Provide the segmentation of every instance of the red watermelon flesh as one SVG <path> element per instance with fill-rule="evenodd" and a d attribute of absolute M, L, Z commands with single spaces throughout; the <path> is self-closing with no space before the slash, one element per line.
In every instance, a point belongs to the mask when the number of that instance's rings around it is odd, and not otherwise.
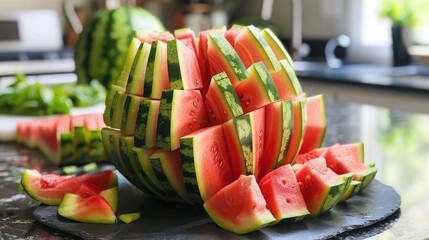
<path fill-rule="evenodd" d="M 258 185 L 253 175 L 241 175 L 240 177 L 229 185 L 223 188 L 212 197 L 208 201 L 204 203 L 204 207 L 211 218 L 216 224 L 225 229 L 238 234 L 243 234 L 254 231 L 265 226 L 266 226 L 275 221 L 275 219 L 266 206 L 266 202 Z"/>
<path fill-rule="evenodd" d="M 234 25 L 226 31 L 224 35 L 228 42 L 233 46 L 235 46 L 235 40 L 236 38 L 244 28 L 244 26 L 238 25 Z"/>
<path fill-rule="evenodd" d="M 355 149 L 361 149 L 359 145 L 362 143 L 357 143 L 355 144 L 350 144 L 346 146 L 339 144 L 329 148 L 324 156 L 328 167 L 338 174 L 343 174 L 347 173 L 352 172 L 358 173 L 366 170 L 368 168 L 364 164 L 361 159 L 361 153 Z"/>
<path fill-rule="evenodd" d="M 311 150 L 318 148 L 322 145 L 324 138 L 326 130 L 326 115 L 325 108 L 324 95 L 318 95 L 307 98 L 307 121 L 305 133 L 302 145 L 300 149 L 299 153 L 305 153 Z"/>
<path fill-rule="evenodd" d="M 325 147 L 323 148 L 319 148 L 311 150 L 305 153 L 299 154 L 296 157 L 294 161 L 294 164 L 303 164 L 308 161 L 312 159 L 317 158 L 324 157 L 329 148 L 330 147 Z"/>
<path fill-rule="evenodd" d="M 158 40 L 163 42 L 166 43 L 169 41 L 174 39 L 174 35 L 170 33 L 166 32 L 165 33 L 161 33 L 146 31 L 137 31 L 135 32 L 136 38 L 137 38 L 142 42 L 152 44 L 152 42 Z"/>
<path fill-rule="evenodd" d="M 262 193 L 267 203 L 267 207 L 276 219 L 276 222 L 282 221 L 291 222 L 296 222 L 301 220 L 306 216 L 310 214 L 307 208 L 294 172 L 290 164 L 288 164 L 273 170 L 262 178 L 259 183 Z"/>
<path fill-rule="evenodd" d="M 181 40 L 182 43 L 190 49 L 198 56 L 198 52 L 197 39 L 196 40 L 194 31 L 189 28 L 182 28 L 184 29 L 179 29 L 174 31 L 174 34 L 177 39 Z"/>
<path fill-rule="evenodd" d="M 199 33 L 199 37 L 198 56 L 197 54 L 198 59 L 198 63 L 201 74 L 202 82 L 203 80 L 203 87 L 201 91 L 204 97 L 207 90 L 208 90 L 212 75 L 210 75 L 208 56 L 207 51 L 208 53 L 208 35 L 213 32 L 219 32 L 223 34 L 227 30 L 225 29 L 212 29 L 208 30 L 202 31 Z"/>
<path fill-rule="evenodd" d="M 99 193 L 104 190 L 100 187 L 94 184 L 89 181 L 86 181 L 82 183 L 76 191 L 75 193 L 84 197 L 88 197 L 90 196 L 99 194 Z"/>
<path fill-rule="evenodd" d="M 276 71 L 271 71 L 270 73 L 276 87 L 281 100 L 295 98 L 303 93 L 300 83 L 293 68 L 290 65 L 285 58 L 279 61 L 280 66 L 280 70 Z"/>

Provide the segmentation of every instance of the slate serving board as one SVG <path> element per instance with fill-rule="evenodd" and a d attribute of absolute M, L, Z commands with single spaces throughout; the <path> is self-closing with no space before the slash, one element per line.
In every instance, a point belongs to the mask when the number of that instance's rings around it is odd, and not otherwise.
<path fill-rule="evenodd" d="M 339 234 L 352 230 L 364 228 L 383 220 L 397 211 L 400 206 L 401 199 L 398 193 L 391 187 L 375 180 L 366 188 L 364 193 L 358 195 L 344 203 L 339 204 L 321 218 L 308 218 L 301 222 L 293 224 L 280 224 L 243 235 L 236 235 L 222 229 L 212 222 L 201 206 L 191 206 L 175 203 L 168 203 L 145 197 L 118 173 L 119 179 L 119 201 L 118 214 L 140 211 L 142 216 L 138 221 L 127 224 L 121 222 L 111 225 L 78 223 L 61 217 L 57 215 L 57 207 L 53 206 L 40 205 L 33 214 L 36 220 L 43 224 L 84 239 L 184 239 L 188 240 L 195 239 L 316 239 L 325 239 L 334 237 Z"/>

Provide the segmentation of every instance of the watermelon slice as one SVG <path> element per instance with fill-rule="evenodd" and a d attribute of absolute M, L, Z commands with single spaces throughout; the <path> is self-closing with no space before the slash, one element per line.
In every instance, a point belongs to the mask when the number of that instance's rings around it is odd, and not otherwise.
<path fill-rule="evenodd" d="M 229 231 L 239 234 L 243 234 L 251 232 L 268 225 L 276 220 L 266 206 L 266 202 L 258 185 L 253 175 L 245 176 L 243 175 L 229 185 L 223 188 L 212 197 L 208 201 L 204 203 L 204 207 L 211 219 L 219 226 Z"/>
<path fill-rule="evenodd" d="M 140 103 L 137 115 L 135 130 L 135 146 L 139 147 L 152 148 L 156 146 L 156 138 L 157 124 L 160 104 L 160 100 L 144 99 Z"/>
<path fill-rule="evenodd" d="M 299 96 L 303 94 L 302 88 L 294 70 L 285 59 L 279 61 L 280 66 L 280 70 L 276 71 L 271 71 L 270 73 L 278 92 L 280 99 L 291 99 Z"/>
<path fill-rule="evenodd" d="M 118 182 L 116 174 L 109 170 L 101 173 L 91 174 L 76 176 L 63 176 L 55 174 L 49 174 L 43 175 L 36 170 L 27 169 L 22 173 L 21 184 L 29 196 L 38 201 L 48 205 L 58 205 L 61 201 L 65 193 L 75 193 L 83 182 L 90 182 L 103 189 L 106 189 L 117 186 Z"/>
<path fill-rule="evenodd" d="M 267 207 L 276 219 L 276 223 L 281 222 L 297 222 L 302 220 L 310 214 L 307 208 L 294 172 L 290 164 L 278 168 L 272 171 L 261 179 L 259 183 L 262 193 L 267 203 Z"/>
<path fill-rule="evenodd" d="M 151 45 L 147 43 L 141 43 L 139 47 L 133 63 L 130 72 L 127 85 L 126 84 L 125 93 L 130 94 L 137 96 L 143 96 L 145 84 L 144 80 L 146 73 L 146 66 L 148 65 L 148 61 L 151 50 Z"/>
<path fill-rule="evenodd" d="M 245 67 L 248 68 L 254 63 L 262 61 L 269 71 L 276 71 L 280 70 L 280 66 L 275 54 L 261 34 L 257 28 L 253 26 L 244 27 L 236 37 L 235 40 L 234 48 L 242 61 Z"/>
<path fill-rule="evenodd" d="M 280 40 L 269 28 L 265 28 L 260 32 L 261 36 L 265 39 L 267 43 L 272 50 L 279 61 L 284 59 L 293 69 L 294 65 L 294 64 L 292 59 Z"/>
<path fill-rule="evenodd" d="M 185 46 L 179 39 L 175 39 L 167 42 L 167 62 L 170 85 L 171 90 L 172 89 L 188 90 L 193 89 L 201 89 L 203 86 L 201 75 L 197 61 L 196 53 L 192 51 L 189 47 Z"/>
<path fill-rule="evenodd" d="M 205 105 L 208 113 L 208 117 L 212 125 L 220 124 L 225 122 L 244 113 L 239 100 L 235 91 L 228 77 L 225 72 L 223 72 L 218 74 L 214 75 L 211 82 L 205 98 Z"/>
<path fill-rule="evenodd" d="M 178 29 L 174 30 L 174 32 L 175 38 L 179 40 L 186 46 L 190 49 L 198 56 L 198 48 L 197 44 L 198 42 L 195 36 L 195 34 L 193 30 L 189 28 L 180 28 L 182 29 Z"/>
<path fill-rule="evenodd" d="M 158 115 L 156 144 L 158 148 L 173 151 L 180 147 L 180 137 L 202 128 L 208 126 L 208 120 L 203 100 L 199 90 L 169 90 L 163 92 Z"/>
<path fill-rule="evenodd" d="M 324 95 L 322 94 L 318 95 L 307 98 L 307 122 L 303 142 L 299 152 L 300 154 L 305 153 L 311 150 L 319 148 L 322 145 L 325 135 L 327 123 L 326 125 L 326 117 Z"/>
<path fill-rule="evenodd" d="M 154 99 L 161 99 L 162 91 L 170 89 L 170 83 L 168 70 L 167 63 L 167 43 L 157 40 L 152 42 L 151 48 L 150 52 L 149 57 L 145 71 L 146 71 L 144 81 L 144 89 L 143 96 Z"/>
<path fill-rule="evenodd" d="M 230 184 L 234 179 L 232 170 L 230 164 L 230 159 L 227 151 L 227 147 L 221 124 L 211 127 L 202 129 L 194 132 L 181 138 L 181 145 L 180 150 L 182 161 L 183 174 L 185 182 L 185 185 L 194 202 L 202 203 L 201 198 L 204 202 L 209 199 L 217 192 L 224 187 Z"/>
<path fill-rule="evenodd" d="M 103 196 L 99 195 L 84 196 L 77 194 L 70 193 L 66 193 L 58 208 L 58 214 L 63 217 L 73 220 L 81 222 L 89 223 L 108 224 L 113 224 L 117 222 L 116 216 L 112 208 L 107 200 Z"/>
<path fill-rule="evenodd" d="M 51 118 L 47 120 L 41 120 L 40 124 L 35 129 L 36 133 L 31 137 L 36 141 L 37 138 L 37 146 L 43 154 L 47 157 L 49 161 L 55 165 L 59 165 L 61 162 L 61 149 L 60 142 L 61 134 L 65 132 L 70 132 L 70 116 L 64 115 L 57 118 Z M 86 145 L 84 145 L 82 150 L 84 154 L 86 150 Z"/>
<path fill-rule="evenodd" d="M 261 62 L 257 62 L 249 67 L 247 70 L 248 72 L 249 78 L 243 80 L 236 84 L 235 84 L 234 88 L 240 101 L 241 106 L 246 114 L 247 113 L 267 105 L 272 102 L 279 100 L 279 96 L 277 90 L 269 73 L 265 65 Z"/>
<path fill-rule="evenodd" d="M 261 176 L 264 176 L 271 171 L 276 168 L 277 164 L 281 162 L 285 159 L 291 140 L 293 133 L 293 124 L 294 114 L 292 105 L 292 101 L 288 100 L 284 100 L 269 104 L 265 108 L 265 123 L 270 123 L 265 125 L 265 136 L 264 155 L 264 159 L 262 163 L 262 169 Z"/>
<path fill-rule="evenodd" d="M 295 174 L 299 184 L 300 189 L 304 198 L 307 208 L 311 214 L 311 216 L 319 216 L 324 214 L 337 204 L 344 193 L 346 189 L 346 182 L 343 177 L 338 175 L 326 166 L 326 162 L 324 158 L 317 158 L 309 161 L 304 164 L 297 170 Z"/>

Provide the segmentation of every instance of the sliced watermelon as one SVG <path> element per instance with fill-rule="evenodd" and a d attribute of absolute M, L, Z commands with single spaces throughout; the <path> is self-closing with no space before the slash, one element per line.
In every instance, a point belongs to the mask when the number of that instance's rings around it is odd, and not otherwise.
<path fill-rule="evenodd" d="M 314 149 L 302 154 L 298 154 L 295 159 L 293 163 L 296 164 L 303 164 L 308 161 L 315 158 L 319 158 L 324 157 L 329 148 L 330 147 L 322 147 L 324 148 L 320 148 Z"/>
<path fill-rule="evenodd" d="M 208 126 L 208 120 L 203 100 L 199 90 L 169 90 L 163 92 L 158 116 L 157 137 L 156 139 L 157 147 L 162 149 L 174 151 L 180 147 L 180 137 L 188 134 L 194 131 Z"/>
<path fill-rule="evenodd" d="M 118 93 L 120 92 L 124 93 L 126 88 L 115 85 L 111 85 L 111 86 L 108 90 L 105 102 L 106 108 L 105 106 L 105 110 L 103 113 L 103 117 L 104 123 L 108 126 L 112 126 L 112 119 L 115 115 L 114 114 L 115 110 L 114 108 L 118 103 L 117 104 L 118 98 Z"/>
<path fill-rule="evenodd" d="M 265 123 L 264 159 L 262 163 L 262 171 L 261 176 L 264 176 L 275 168 L 280 163 L 285 159 L 293 135 L 294 113 L 291 100 L 284 100 L 269 104 L 265 108 Z"/>
<path fill-rule="evenodd" d="M 113 79 L 113 85 L 123 88 L 125 88 L 127 84 L 131 70 L 133 66 L 134 61 L 141 45 L 140 39 L 134 38 L 130 41 L 130 44 L 127 51 L 127 55 L 125 56 L 121 71 L 118 77 L 119 78 Z M 82 67 L 81 70 L 83 69 Z"/>
<path fill-rule="evenodd" d="M 270 71 L 276 71 L 280 70 L 280 66 L 278 61 L 273 51 L 270 47 L 257 28 L 253 26 L 247 26 L 240 31 L 240 33 L 236 36 L 234 48 L 242 61 L 245 67 L 248 68 L 254 63 L 262 61 L 266 67 Z"/>
<path fill-rule="evenodd" d="M 284 46 L 280 40 L 269 28 L 265 28 L 260 32 L 261 36 L 265 39 L 269 46 L 272 50 L 279 61 L 285 59 L 289 65 L 293 68 L 294 64 L 292 59 Z"/>
<path fill-rule="evenodd" d="M 189 28 L 180 28 L 182 29 L 178 29 L 174 30 L 174 34 L 176 39 L 180 40 L 183 44 L 193 51 L 196 55 L 198 57 L 198 43 L 193 30 Z"/>
<path fill-rule="evenodd" d="M 214 74 L 210 74 L 209 62 L 208 57 L 207 50 L 208 52 L 208 35 L 213 32 L 218 32 L 223 35 L 226 30 L 227 29 L 211 29 L 209 30 L 201 31 L 199 34 L 198 59 L 198 63 L 203 83 L 202 93 L 204 97 L 208 89 L 210 84 L 211 79 Z"/>
<path fill-rule="evenodd" d="M 231 45 L 231 46 L 235 46 L 235 41 L 236 37 L 240 34 L 241 31 L 245 29 L 245 28 L 246 27 L 241 25 L 235 24 L 225 32 L 224 35 L 227 40 Z"/>
<path fill-rule="evenodd" d="M 140 45 L 129 74 L 128 82 L 126 86 L 125 93 L 134 95 L 139 96 L 143 96 L 145 84 L 144 80 L 146 75 L 146 67 L 148 63 L 149 56 L 151 52 L 151 45 L 147 43 L 141 43 Z"/>
<path fill-rule="evenodd" d="M 155 41 L 161 41 L 165 43 L 166 43 L 169 41 L 174 39 L 174 35 L 169 32 L 161 32 L 153 31 L 145 29 L 137 29 L 139 30 L 135 30 L 135 37 L 142 42 L 149 43 L 147 44 L 151 44 Z"/>
<path fill-rule="evenodd" d="M 144 83 L 144 89 L 143 96 L 146 97 L 156 99 L 161 99 L 162 91 L 170 89 L 170 85 L 168 69 L 167 64 L 167 43 L 157 40 L 152 42 L 149 58 L 147 63 L 145 76 Z"/>
<path fill-rule="evenodd" d="M 88 181 L 101 188 L 106 189 L 117 186 L 118 182 L 116 174 L 111 171 L 105 171 L 101 173 L 91 174 L 76 176 L 62 176 L 55 174 L 49 174 L 43 175 L 36 170 L 27 169 L 22 173 L 21 183 L 28 195 L 38 201 L 48 205 L 58 205 L 61 201 L 65 193 L 75 193 L 83 182 Z"/>
<path fill-rule="evenodd" d="M 127 94 L 126 97 L 124 105 L 124 109 L 122 115 L 121 123 L 121 127 L 120 129 L 122 134 L 125 135 L 130 136 L 135 134 L 136 124 L 137 120 L 139 116 L 139 109 L 141 105 L 141 103 L 145 99 L 142 97 Z"/>
<path fill-rule="evenodd" d="M 230 184 L 234 179 L 232 170 L 230 164 L 231 160 L 228 155 L 226 142 L 223 133 L 222 125 L 216 125 L 211 127 L 198 130 L 181 138 L 181 144 L 180 151 L 182 160 L 183 176 L 186 188 L 193 200 L 193 202 L 202 203 L 201 199 L 205 202 L 211 198 L 214 194 L 224 187 Z"/>
<path fill-rule="evenodd" d="M 204 207 L 211 219 L 220 227 L 232 232 L 239 234 L 243 234 L 251 232 L 268 225 L 276 220 L 266 206 L 266 202 L 256 181 L 253 175 L 247 176 L 243 175 L 229 185 L 223 188 L 212 197 L 208 201 L 204 203 Z"/>
<path fill-rule="evenodd" d="M 267 105 L 272 102 L 279 100 L 279 96 L 277 90 L 269 73 L 265 65 L 261 62 L 257 62 L 249 67 L 247 71 L 249 76 L 247 79 L 243 80 L 236 84 L 235 84 L 234 88 L 240 101 L 241 106 L 246 114 L 247 113 Z"/>
<path fill-rule="evenodd" d="M 77 194 L 70 193 L 66 193 L 58 208 L 58 214 L 63 217 L 73 220 L 81 222 L 89 223 L 108 224 L 113 224 L 117 222 L 116 216 L 112 208 L 107 200 L 103 196 L 97 195 L 92 195 L 87 197 Z"/>
<path fill-rule="evenodd" d="M 300 189 L 304 198 L 306 205 L 312 216 L 319 216 L 324 214 L 337 204 L 344 193 L 346 189 L 346 182 L 343 177 L 338 175 L 326 166 L 326 162 L 324 158 L 317 158 L 309 161 L 302 165 L 295 173 L 299 184 Z"/>
<path fill-rule="evenodd" d="M 42 120 L 38 125 L 32 134 L 32 138 L 37 142 L 37 146 L 40 151 L 47 157 L 49 161 L 55 165 L 59 165 L 61 162 L 61 149 L 60 142 L 61 134 L 65 132 L 70 132 L 70 116 L 64 115 L 57 118 L 50 118 L 46 120 Z M 84 154 L 86 149 L 86 144 L 83 148 Z"/>
<path fill-rule="evenodd" d="M 208 37 L 208 46 L 207 53 L 209 65 L 209 72 L 211 76 L 213 76 L 219 73 L 224 72 L 226 73 L 232 84 L 234 86 L 239 82 L 244 79 L 248 78 L 247 68 L 244 65 L 234 49 L 220 32 L 211 32 Z"/>
<path fill-rule="evenodd" d="M 278 92 L 280 99 L 291 99 L 299 96 L 303 94 L 302 88 L 294 70 L 285 59 L 279 61 L 280 66 L 280 70 L 276 71 L 271 71 L 270 73 Z"/>
<path fill-rule="evenodd" d="M 212 125 L 220 124 L 225 122 L 244 113 L 239 100 L 235 91 L 228 77 L 225 72 L 223 72 L 213 76 L 213 77 L 208 90 L 206 94 L 205 101 L 206 108 L 208 113 L 208 117 Z"/>
<path fill-rule="evenodd" d="M 167 150 L 163 150 L 157 149 L 150 157 L 150 162 L 157 179 L 161 183 L 162 187 L 166 192 L 168 197 L 167 200 L 172 201 L 178 201 L 190 204 L 192 204 L 188 197 L 183 177 L 183 173 L 181 160 L 180 155 L 180 150 L 172 151 Z"/>
<path fill-rule="evenodd" d="M 262 178 L 259 183 L 262 193 L 267 203 L 267 207 L 276 219 L 276 223 L 281 222 L 297 222 L 302 220 L 310 214 L 307 208 L 294 172 L 290 164 L 278 168 L 272 171 Z"/>
<path fill-rule="evenodd" d="M 196 53 L 192 51 L 189 47 L 185 46 L 179 39 L 175 39 L 167 42 L 167 61 L 170 86 L 171 89 L 189 90 L 194 89 L 201 89 L 203 86 L 203 84 L 196 56 Z"/>
<path fill-rule="evenodd" d="M 303 142 L 299 152 L 300 154 L 305 153 L 311 150 L 315 149 L 320 148 L 323 142 L 325 135 L 327 123 L 326 125 L 326 116 L 324 96 L 323 94 L 318 95 L 307 98 L 307 122 Z"/>
<path fill-rule="evenodd" d="M 279 162 L 277 166 L 280 166 L 285 164 L 289 164 L 293 163 L 296 156 L 297 155 L 302 144 L 303 137 L 305 133 L 305 128 L 307 119 L 306 110 L 306 100 L 302 98 L 292 100 L 293 112 L 293 128 L 292 135 L 287 153 L 284 159 L 280 162 Z"/>

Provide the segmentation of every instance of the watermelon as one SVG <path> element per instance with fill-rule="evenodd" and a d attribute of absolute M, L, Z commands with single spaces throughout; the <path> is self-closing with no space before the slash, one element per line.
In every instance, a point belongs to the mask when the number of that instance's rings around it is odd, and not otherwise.
<path fill-rule="evenodd" d="M 375 177 L 377 170 L 374 166 L 368 166 L 364 164 L 363 157 L 363 143 L 355 143 L 353 144 L 341 145 L 337 145 L 329 148 L 325 155 L 327 166 L 331 169 L 338 174 L 343 174 L 351 172 L 355 173 L 353 180 L 361 182 L 360 190 L 362 190 L 369 185 L 369 184 Z"/>
<path fill-rule="evenodd" d="M 272 102 L 279 100 L 279 96 L 277 90 L 269 73 L 265 65 L 261 62 L 257 62 L 249 67 L 247 71 L 249 76 L 247 79 L 241 81 L 234 86 L 234 90 L 235 90 L 239 99 L 244 112 L 247 113 L 267 105 Z"/>
<path fill-rule="evenodd" d="M 326 160 L 323 158 L 317 158 L 309 161 L 302 165 L 295 173 L 300 189 L 305 201 L 307 208 L 312 216 L 319 216 L 324 214 L 327 212 L 337 204 L 344 193 L 346 189 L 346 181 L 326 166 Z"/>
<path fill-rule="evenodd" d="M 203 205 L 208 214 L 215 223 L 221 227 L 227 230 L 238 234 L 242 234 L 250 232 L 266 226 L 275 221 L 275 219 L 269 210 L 267 209 L 266 202 L 258 185 L 253 175 L 246 176 L 242 175 L 236 180 L 219 191 L 207 201 Z"/>
<path fill-rule="evenodd" d="M 82 195 L 70 193 L 66 193 L 58 208 L 58 214 L 63 217 L 73 220 L 86 223 L 113 224 L 117 222 L 116 216 L 113 209 L 108 202 L 103 196 L 99 195 L 84 196 Z"/>
<path fill-rule="evenodd" d="M 86 83 L 93 79 L 100 81 L 105 87 L 110 88 L 111 84 L 116 82 L 117 79 L 121 79 L 119 76 L 124 64 L 128 47 L 134 36 L 134 30 L 141 29 L 160 31 L 164 31 L 164 26 L 155 16 L 142 8 L 126 6 L 114 9 L 106 10 L 100 10 L 93 15 L 86 24 L 82 32 L 79 36 L 75 49 L 75 65 L 78 82 Z"/>
<path fill-rule="evenodd" d="M 262 193 L 267 203 L 267 207 L 276 219 L 276 223 L 281 222 L 297 222 L 302 220 L 311 213 L 308 210 L 292 167 L 288 164 L 278 168 L 266 175 L 260 180 L 259 185 Z"/>
<path fill-rule="evenodd" d="M 36 170 L 25 169 L 21 178 L 21 184 L 29 196 L 38 201 L 48 205 L 58 205 L 61 201 L 66 193 L 75 193 L 79 188 L 82 183 L 88 181 L 101 188 L 106 189 L 117 186 L 118 182 L 116 174 L 109 170 L 100 173 L 75 176 L 63 176 L 55 174 L 49 174 L 43 175 Z"/>
<path fill-rule="evenodd" d="M 27 146 L 38 149 L 53 165 L 58 165 L 77 164 L 98 161 L 106 161 L 107 159 L 101 140 L 101 129 L 104 125 L 101 114 L 82 114 L 78 115 L 65 115 L 50 117 L 44 117 L 28 122 L 18 122 L 17 128 L 21 129 L 17 134 L 17 139 L 22 139 L 21 142 Z"/>
<path fill-rule="evenodd" d="M 188 193 L 192 197 L 193 201 L 201 203 L 201 199 L 205 202 L 213 196 L 218 191 L 227 185 L 229 185 L 234 179 L 232 170 L 230 164 L 231 160 L 228 153 L 222 127 L 219 125 L 209 127 L 192 133 L 181 138 L 181 144 L 180 151 L 182 160 L 183 176 Z"/>
<path fill-rule="evenodd" d="M 136 39 L 130 46 L 120 79 L 112 86 L 106 99 L 105 122 L 107 126 L 101 132 L 103 144 L 112 163 L 129 181 L 147 195 L 164 201 L 191 204 L 203 204 L 212 220 L 222 228 L 238 233 L 246 233 L 271 224 L 301 221 L 306 215 L 318 216 L 324 214 L 341 201 L 345 201 L 357 193 L 364 186 L 370 182 L 372 167 L 358 174 L 367 176 L 365 181 L 348 168 L 346 173 L 337 173 L 327 166 L 326 162 L 333 162 L 350 155 L 362 162 L 363 158 L 355 145 L 343 145 L 347 150 L 331 150 L 338 145 L 321 148 L 326 128 L 324 101 L 323 95 L 307 97 L 298 80 L 289 55 L 276 36 L 268 29 L 260 30 L 252 26 L 236 26 L 230 29 L 220 28 L 200 32 L 197 39 L 191 29 L 181 29 L 174 31 L 174 35 L 168 32 L 160 34 L 143 30 L 136 33 Z M 146 56 L 142 57 L 142 49 L 147 45 Z M 325 159 L 329 151 L 333 159 Z M 64 148 L 64 154 L 70 152 L 68 148 Z M 346 165 L 356 165 L 350 161 Z M 68 139 L 64 133 L 64 142 Z"/>
<path fill-rule="evenodd" d="M 198 90 L 169 90 L 163 92 L 159 110 L 156 140 L 156 146 L 162 149 L 167 149 L 172 151 L 178 149 L 180 144 L 180 137 L 199 129 L 208 126 L 208 120 L 201 94 Z"/>
<path fill-rule="evenodd" d="M 300 154 L 305 153 L 311 150 L 315 149 L 320 148 L 323 142 L 326 130 L 326 117 L 324 95 L 322 94 L 318 95 L 307 98 L 307 120 L 305 128 L 306 128 L 302 145 L 299 151 Z"/>

